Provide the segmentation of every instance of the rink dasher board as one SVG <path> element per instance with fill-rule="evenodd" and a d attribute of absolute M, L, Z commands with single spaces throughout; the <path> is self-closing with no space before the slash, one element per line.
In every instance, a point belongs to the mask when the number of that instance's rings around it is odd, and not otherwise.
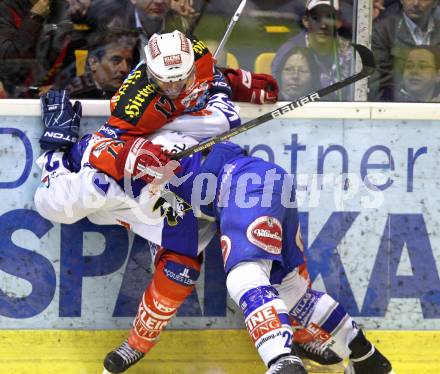
<path fill-rule="evenodd" d="M 119 344 L 126 336 L 126 332 L 118 330 L 14 330 L 2 330 L 0 334 L 0 372 L 19 374 L 94 374 L 102 372 L 102 361 L 108 351 Z M 190 374 L 196 372 L 202 374 L 243 374 L 264 373 L 265 369 L 254 348 L 245 330 L 175 330 L 165 331 L 159 344 L 141 361 L 128 371 L 132 374 L 153 373 L 151 374 Z M 368 331 L 368 337 L 391 360 L 395 374 L 424 374 L 440 372 L 440 364 L 438 360 L 440 352 L 440 333 L 436 331 L 382 331 Z M 305 361 L 309 374 L 342 373 L 344 368 L 341 364 L 325 367 Z"/>
<path fill-rule="evenodd" d="M 304 188 L 297 193 L 303 234 L 308 248 L 309 266 L 316 288 L 325 289 L 341 302 L 360 324 L 372 329 L 440 329 L 439 230 L 440 206 L 438 194 L 440 175 L 438 164 L 440 149 L 438 107 L 430 104 L 410 105 L 315 103 L 292 112 L 287 116 L 267 123 L 236 139 L 253 154 L 278 163 L 291 173 L 297 173 L 305 178 L 299 181 Z M 122 227 L 94 226 L 86 221 L 73 225 L 53 224 L 41 218 L 33 209 L 33 192 L 39 183 L 39 172 L 34 162 L 39 153 L 38 141 L 42 128 L 39 117 L 39 103 L 35 100 L 2 100 L 0 104 L 0 259 L 0 282 L 3 293 L 0 297 L 0 328 L 79 329 L 127 329 L 135 313 L 139 298 L 150 276 L 147 271 L 150 259 L 144 241 L 126 233 Z M 241 314 L 226 296 L 219 249 L 207 251 L 206 265 L 210 271 L 203 271 L 194 298 L 187 302 L 169 328 L 241 328 L 243 324 Z M 84 131 L 93 131 L 105 121 L 108 103 L 100 101 L 84 101 Z M 274 107 L 240 104 L 244 120 L 258 116 Z M 381 174 L 375 183 L 384 189 L 374 192 L 360 177 L 373 171 Z M 336 185 L 344 167 L 349 174 L 342 186 Z M 377 207 L 365 207 L 365 203 L 379 201 L 382 196 L 383 202 Z M 92 276 L 78 276 L 80 265 Z M 323 176 L 322 189 L 315 186 Z M 329 175 L 336 179 L 324 180 Z"/>

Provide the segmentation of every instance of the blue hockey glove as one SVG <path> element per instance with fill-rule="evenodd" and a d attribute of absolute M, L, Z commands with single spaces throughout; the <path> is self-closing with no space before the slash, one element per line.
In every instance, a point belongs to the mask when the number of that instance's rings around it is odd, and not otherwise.
<path fill-rule="evenodd" d="M 41 106 L 42 118 L 45 128 L 45 130 L 39 141 L 41 148 L 45 150 L 68 149 L 78 140 L 79 132 L 79 128 L 82 111 L 81 103 L 77 100 L 73 105 L 70 103 L 68 94 L 66 90 L 52 90 L 41 97 Z"/>

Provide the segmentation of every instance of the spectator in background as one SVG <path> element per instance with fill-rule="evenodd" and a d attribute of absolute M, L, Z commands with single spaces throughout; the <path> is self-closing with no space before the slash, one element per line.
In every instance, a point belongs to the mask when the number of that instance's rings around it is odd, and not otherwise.
<path fill-rule="evenodd" d="M 68 5 L 68 12 L 71 20 L 75 22 L 80 21 L 85 17 L 88 10 L 91 4 L 91 0 L 66 0 L 66 1 Z"/>
<path fill-rule="evenodd" d="M 353 0 L 332 0 L 328 2 L 332 3 L 334 7 L 338 8 L 338 15 L 339 21 L 338 30 L 338 34 L 343 37 L 348 39 L 352 38 L 353 9 Z M 307 12 L 307 7 L 308 0 L 290 0 L 290 2 L 293 2 L 294 12 L 295 17 L 297 22 L 301 25 L 302 19 Z M 272 3 L 271 7 L 275 6 Z"/>
<path fill-rule="evenodd" d="M 281 66 L 280 75 L 275 77 L 278 82 L 280 87 L 279 100 L 291 101 L 307 94 L 320 87 L 320 83 L 319 80 L 313 79 L 317 77 L 317 73 L 313 58 L 310 52 L 307 48 L 296 48 L 291 51 L 291 54 L 285 56 L 284 61 L 280 61 Z"/>
<path fill-rule="evenodd" d="M 349 41 L 342 38 L 337 35 L 337 30 L 340 24 L 337 0 L 308 0 L 306 4 L 306 12 L 302 21 L 305 28 L 301 33 L 290 39 L 278 49 L 272 65 L 272 75 L 276 76 L 280 76 L 283 67 L 282 63 L 294 48 L 308 48 L 318 69 L 319 80 L 321 87 L 327 86 L 335 82 L 348 77 L 351 73 L 353 54 Z M 328 96 L 328 100 L 348 100 L 348 90 Z"/>
<path fill-rule="evenodd" d="M 170 8 L 170 0 L 66 0 L 64 4 L 63 19 L 57 24 L 52 25 L 54 30 L 51 38 L 46 38 L 44 45 L 44 61 L 56 61 L 63 52 L 63 63 L 49 78 L 39 80 L 45 82 L 43 90 L 55 87 L 68 89 L 74 97 L 86 97 L 107 98 L 109 92 L 114 92 L 113 83 L 108 87 L 103 87 L 96 76 L 102 73 L 101 67 L 108 66 L 100 60 L 95 64 L 89 59 L 87 65 L 89 70 L 84 74 L 76 68 L 82 65 L 80 59 L 87 51 L 91 52 L 89 57 L 94 56 L 92 51 L 97 49 L 96 40 L 102 40 L 108 35 L 126 35 L 130 41 L 130 55 L 135 59 L 129 64 L 134 66 L 139 60 L 139 55 L 143 55 L 143 44 L 138 40 L 145 39 L 145 35 L 163 31 L 165 24 L 165 20 Z M 132 53 L 132 39 L 136 37 L 137 53 Z M 93 67 L 100 67 L 96 73 L 92 72 Z M 113 71 L 109 71 L 104 74 L 120 74 Z M 104 47 L 101 51 L 107 48 L 104 42 Z M 121 64 L 117 69 L 123 68 Z M 122 75 L 127 76 L 128 72 Z M 100 79 L 108 79 L 104 77 Z"/>
<path fill-rule="evenodd" d="M 440 21 L 433 18 L 433 14 L 438 4 L 438 0 L 401 0 L 401 8 L 399 12 L 391 15 L 388 11 L 385 16 L 375 21 L 373 25 L 372 44 L 372 50 L 375 56 L 376 62 L 376 72 L 369 80 L 370 89 L 369 100 L 393 101 L 398 93 L 400 85 L 400 78 L 402 74 L 405 57 L 411 48 L 418 45 L 425 45 L 440 46 Z"/>
<path fill-rule="evenodd" d="M 136 39 L 129 36 L 106 35 L 101 37 L 95 43 L 95 47 L 90 49 L 88 54 L 85 72 L 84 74 L 73 78 L 64 88 L 69 91 L 72 98 L 85 98 L 110 99 L 116 91 L 122 84 L 124 80 L 133 67 L 136 53 Z"/>
<path fill-rule="evenodd" d="M 80 90 L 81 94 L 87 92 L 93 82 L 90 74 L 84 74 L 78 67 L 84 66 L 81 60 L 88 51 L 97 49 L 96 40 L 104 40 L 105 35 L 116 35 L 109 23 L 118 18 L 125 19 L 125 15 L 121 12 L 121 4 L 128 3 L 128 0 L 62 0 L 62 8 L 57 19 L 52 19 L 52 23 L 44 27 L 50 30 L 40 42 L 40 60 L 47 65 L 45 70 L 48 72 L 45 77 L 40 77 L 40 93 L 48 90 L 53 87 L 63 87 L 67 84 L 75 83 L 76 88 L 83 86 Z M 123 22 L 119 22 L 117 29 L 120 35 L 132 35 L 137 34 L 135 30 L 127 30 Z M 57 69 L 50 68 L 53 64 Z M 79 76 L 79 80 L 74 78 Z M 101 97 L 100 93 L 97 98 Z"/>
<path fill-rule="evenodd" d="M 178 14 L 179 14 L 186 17 L 193 17 L 197 15 L 197 13 L 195 9 L 194 8 L 194 0 L 171 0 L 171 2 L 170 6 L 172 10 Z"/>
<path fill-rule="evenodd" d="M 373 8 L 372 19 L 374 20 L 380 17 L 383 13 L 385 10 L 385 5 L 384 0 L 373 0 Z"/>
<path fill-rule="evenodd" d="M 168 13 L 170 9 L 170 0 L 130 0 L 134 7 L 135 11 L 136 26 L 141 27 L 146 34 L 150 35 L 156 32 L 165 28 L 165 18 Z"/>
<path fill-rule="evenodd" d="M 440 89 L 439 85 L 440 79 L 440 62 L 439 51 L 433 47 L 422 45 L 414 48 L 408 53 L 403 70 L 402 86 L 398 96 L 398 101 L 411 102 L 440 102 Z"/>
<path fill-rule="evenodd" d="M 143 59 L 143 50 L 142 45 L 145 45 L 151 35 L 155 33 L 161 33 L 165 28 L 166 18 L 170 10 L 170 0 L 96 0 L 92 1 L 88 0 L 69 0 L 70 4 L 70 13 L 72 21 L 88 26 L 93 31 L 108 32 L 124 32 L 128 33 L 137 32 L 141 41 L 139 44 L 139 54 Z M 81 7 L 76 7 L 72 4 L 76 2 L 82 3 Z"/>
<path fill-rule="evenodd" d="M 27 88 L 34 83 L 38 74 L 38 64 L 36 60 L 36 47 L 46 18 L 50 12 L 50 4 L 51 0 L 3 0 L 0 4 L 0 79 L 3 83 L 5 89 L 9 97 L 29 97 L 31 96 Z"/>

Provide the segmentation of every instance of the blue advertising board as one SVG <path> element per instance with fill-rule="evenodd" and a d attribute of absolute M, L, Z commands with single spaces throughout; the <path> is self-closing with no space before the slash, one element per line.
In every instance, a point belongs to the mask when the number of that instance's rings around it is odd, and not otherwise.
<path fill-rule="evenodd" d="M 359 322 L 368 328 L 395 329 L 440 329 L 440 197 L 438 193 L 440 185 L 440 140 L 439 121 L 304 119 L 287 118 L 275 120 L 236 138 L 252 154 L 280 164 L 289 172 L 296 175 L 301 227 L 306 246 L 309 270 L 316 288 L 324 289 L 340 301 Z M 0 122 L 0 328 L 34 328 L 96 329 L 127 328 L 135 314 L 142 293 L 152 274 L 148 242 L 118 226 L 97 226 L 85 219 L 73 225 L 60 225 L 44 219 L 34 210 L 33 195 L 39 183 L 40 172 L 34 161 L 40 153 L 38 142 L 42 129 L 39 116 L 3 116 Z M 214 239 L 205 251 L 204 267 L 196 290 L 179 311 L 178 316 L 171 324 L 170 328 L 234 328 L 243 326 L 241 314 L 228 298 L 218 241 Z M 87 117 L 82 120 L 87 132 L 96 129 L 106 117 Z"/>

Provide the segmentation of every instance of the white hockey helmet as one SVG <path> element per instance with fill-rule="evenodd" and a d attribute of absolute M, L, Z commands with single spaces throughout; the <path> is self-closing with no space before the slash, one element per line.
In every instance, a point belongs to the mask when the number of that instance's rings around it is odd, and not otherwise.
<path fill-rule="evenodd" d="M 158 85 L 160 90 L 166 95 L 173 97 L 178 96 L 188 85 L 189 81 L 193 80 L 195 71 L 194 58 L 194 54 L 191 41 L 181 32 L 176 30 L 171 33 L 155 34 L 151 36 L 147 44 L 144 48 L 148 73 L 151 79 Z"/>

